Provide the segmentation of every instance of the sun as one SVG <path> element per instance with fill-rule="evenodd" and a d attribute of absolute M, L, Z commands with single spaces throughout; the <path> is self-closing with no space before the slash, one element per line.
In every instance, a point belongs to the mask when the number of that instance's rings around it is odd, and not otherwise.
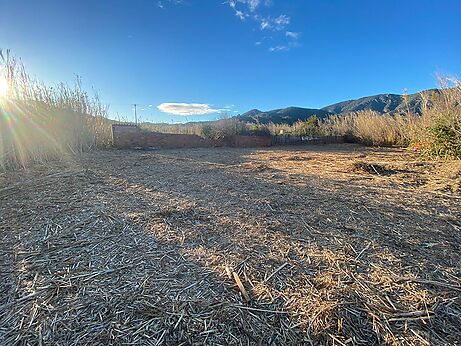
<path fill-rule="evenodd" d="M 0 97 L 6 97 L 8 90 L 8 83 L 5 77 L 1 75 L 0 76 Z"/>

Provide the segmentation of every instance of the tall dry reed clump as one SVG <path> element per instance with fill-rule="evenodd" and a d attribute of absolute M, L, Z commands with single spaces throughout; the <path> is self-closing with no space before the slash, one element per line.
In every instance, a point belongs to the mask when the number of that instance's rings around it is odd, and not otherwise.
<path fill-rule="evenodd" d="M 402 146 L 406 146 L 411 143 L 415 130 L 419 125 L 421 121 L 421 117 L 415 114 L 395 115 L 383 114 L 369 110 L 365 110 L 341 116 L 332 116 L 326 119 L 322 124 L 322 130 L 324 134 L 335 136 L 345 136 L 351 139 L 368 145 L 383 146 L 390 146 L 395 145 Z"/>
<path fill-rule="evenodd" d="M 97 147 L 103 147 L 110 144 L 110 123 L 107 118 L 107 107 L 103 106 L 97 94 L 92 98 L 82 88 L 81 81 L 77 76 L 75 85 L 71 87 L 63 83 L 53 86 L 48 86 L 30 76 L 21 61 L 12 56 L 9 51 L 0 51 L 0 76 L 7 85 L 6 94 L 0 96 L 0 169 L 5 169 L 9 167 L 24 167 L 33 162 L 44 162 L 50 159 L 61 159 Z"/>
<path fill-rule="evenodd" d="M 426 157 L 450 158 L 461 159 L 461 82 L 443 77 L 440 81 L 440 87 L 437 91 L 421 92 L 420 113 L 416 114 L 408 109 L 404 114 L 383 114 L 367 110 L 339 116 L 332 116 L 321 122 L 321 130 L 325 135 L 345 136 L 362 143 L 370 145 L 383 146 L 409 146 L 419 151 Z"/>

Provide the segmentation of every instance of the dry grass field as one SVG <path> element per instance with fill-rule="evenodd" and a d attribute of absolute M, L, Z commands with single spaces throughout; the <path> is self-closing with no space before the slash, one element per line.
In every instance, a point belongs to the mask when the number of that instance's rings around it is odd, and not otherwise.
<path fill-rule="evenodd" d="M 461 161 L 423 161 L 406 150 L 366 148 L 354 145 L 319 146 L 263 149 L 197 149 L 154 151 L 104 151 L 85 154 L 80 161 L 35 166 L 25 171 L 0 173 L 0 345 L 288 345 L 311 344 L 334 345 L 461 345 Z"/>

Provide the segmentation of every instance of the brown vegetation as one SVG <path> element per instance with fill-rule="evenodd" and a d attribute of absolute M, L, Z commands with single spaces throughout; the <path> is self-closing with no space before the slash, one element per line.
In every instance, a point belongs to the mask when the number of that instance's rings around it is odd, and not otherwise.
<path fill-rule="evenodd" d="M 449 83 L 448 79 L 441 79 L 441 87 L 439 91 L 431 94 L 424 93 L 420 94 L 423 99 L 421 114 L 414 114 L 408 111 L 406 114 L 386 115 L 370 111 L 365 111 L 339 116 L 333 116 L 327 119 L 322 123 L 321 132 L 332 135 L 343 135 L 352 137 L 361 143 L 380 146 L 410 146 L 419 151 L 424 155 L 430 157 L 454 158 L 461 159 L 461 84 L 457 81 Z"/>
<path fill-rule="evenodd" d="M 8 84 L 8 93 L 5 99 L 0 98 L 0 170 L 8 166 L 25 166 L 32 162 L 43 162 L 53 158 L 60 158 L 79 153 L 94 147 L 102 147 L 110 145 L 110 123 L 107 119 L 107 108 L 101 102 L 97 93 L 93 98 L 82 88 L 80 78 L 76 78 L 75 85 L 71 87 L 62 83 L 54 86 L 48 86 L 41 82 L 30 77 L 23 64 L 7 51 L 0 51 L 0 76 L 4 75 Z"/>
<path fill-rule="evenodd" d="M 335 345 L 457 345 L 461 337 L 460 219 L 461 161 L 437 162 L 421 161 L 417 155 L 398 149 L 376 149 L 347 145 L 261 150 L 235 149 L 211 149 L 144 152 L 101 151 L 85 154 L 74 164 L 54 163 L 29 170 L 0 174 L 0 227 L 3 231 L 0 246 L 0 344 L 68 344 L 91 345 L 131 344 L 278 345 L 296 344 Z"/>

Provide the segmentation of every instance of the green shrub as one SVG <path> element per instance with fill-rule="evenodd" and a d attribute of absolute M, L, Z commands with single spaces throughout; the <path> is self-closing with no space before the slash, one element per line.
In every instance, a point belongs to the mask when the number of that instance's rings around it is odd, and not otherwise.
<path fill-rule="evenodd" d="M 261 136 L 265 136 L 270 135 L 270 132 L 267 126 L 260 124 L 252 124 L 248 125 L 248 131 L 245 131 L 239 134 L 246 135 Z"/>
<path fill-rule="evenodd" d="M 412 141 L 414 145 L 424 156 L 433 157 L 461 159 L 461 85 L 459 81 L 451 81 L 445 78 L 441 80 L 441 87 L 440 91 L 424 98 L 420 131 L 416 131 Z"/>
<path fill-rule="evenodd" d="M 306 120 L 301 122 L 298 126 L 295 132 L 296 135 L 303 136 L 314 136 L 319 134 L 320 132 L 320 122 L 317 116 L 313 115 Z"/>
<path fill-rule="evenodd" d="M 461 159 L 461 138 L 459 128 L 457 132 L 446 119 L 438 119 L 432 127 L 426 128 L 430 138 L 428 144 L 430 145 L 423 146 L 421 152 L 425 155 L 432 157 L 451 158 Z"/>

